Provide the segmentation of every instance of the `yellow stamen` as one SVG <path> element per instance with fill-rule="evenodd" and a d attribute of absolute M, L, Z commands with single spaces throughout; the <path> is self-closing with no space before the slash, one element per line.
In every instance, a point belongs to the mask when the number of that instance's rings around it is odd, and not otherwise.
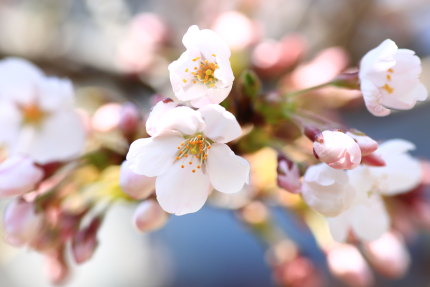
<path fill-rule="evenodd" d="M 389 94 L 392 94 L 394 92 L 394 88 L 387 84 L 384 84 L 384 86 L 382 86 L 382 89 L 386 90 Z"/>

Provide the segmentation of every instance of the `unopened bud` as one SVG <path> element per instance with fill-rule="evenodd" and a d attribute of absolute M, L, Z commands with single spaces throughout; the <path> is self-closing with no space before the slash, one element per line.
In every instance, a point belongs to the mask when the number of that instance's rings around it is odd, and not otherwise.
<path fill-rule="evenodd" d="M 313 148 L 315 153 L 320 160 L 328 165 L 333 168 L 338 169 L 352 169 L 356 167 L 360 164 L 361 160 L 361 152 L 358 144 L 349 136 L 342 132 L 338 131 L 332 131 L 326 130 L 317 136 L 313 144 Z"/>
<path fill-rule="evenodd" d="M 127 137 L 133 136 L 138 130 L 141 118 L 138 108 L 133 104 L 131 103 L 127 103 L 123 104 L 120 111 L 119 128 L 122 133 Z"/>
<path fill-rule="evenodd" d="M 138 230 L 143 232 L 152 231 L 157 229 L 163 226 L 167 222 L 168 216 L 167 214 L 154 199 L 150 199 L 140 203 L 135 212 L 133 220 L 135 226 Z"/>

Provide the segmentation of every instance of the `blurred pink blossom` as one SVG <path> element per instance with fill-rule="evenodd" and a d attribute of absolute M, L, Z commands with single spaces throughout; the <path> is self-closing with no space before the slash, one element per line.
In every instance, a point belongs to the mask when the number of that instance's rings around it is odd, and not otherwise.
<path fill-rule="evenodd" d="M 155 189 L 155 177 L 148 177 L 144 175 L 134 173 L 129 167 L 129 161 L 124 161 L 121 166 L 120 175 L 120 185 L 123 191 L 127 194 L 133 198 L 138 199 L 142 199 L 146 198 L 152 194 Z"/>
<path fill-rule="evenodd" d="M 345 283 L 350 286 L 362 287 L 371 286 L 373 283 L 373 278 L 372 274 L 368 265 L 361 254 L 355 246 L 346 244 L 337 244 L 330 248 L 327 253 L 327 260 L 329 268 L 332 274 L 341 280 Z"/>

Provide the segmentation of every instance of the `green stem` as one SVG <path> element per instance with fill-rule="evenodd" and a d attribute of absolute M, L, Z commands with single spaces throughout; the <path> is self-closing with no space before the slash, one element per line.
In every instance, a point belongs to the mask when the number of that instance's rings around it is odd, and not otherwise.
<path fill-rule="evenodd" d="M 332 81 L 328 82 L 318 85 L 304 89 L 288 93 L 287 93 L 283 96 L 288 99 L 288 98 L 292 98 L 302 94 L 305 94 L 311 91 L 315 90 L 328 86 L 332 85 L 336 82 L 335 81 Z"/>

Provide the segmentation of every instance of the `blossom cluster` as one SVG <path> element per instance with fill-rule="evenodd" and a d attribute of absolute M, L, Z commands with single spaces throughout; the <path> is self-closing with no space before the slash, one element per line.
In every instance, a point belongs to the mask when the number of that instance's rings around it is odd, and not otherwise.
<path fill-rule="evenodd" d="M 79 93 L 69 80 L 46 75 L 34 65 L 23 59 L 11 58 L 0 61 L 0 197 L 9 199 L 4 216 L 5 240 L 14 246 L 28 246 L 47 257 L 51 280 L 55 283 L 63 283 L 70 271 L 67 251 L 71 250 L 74 262 L 80 264 L 89 260 L 99 245 L 98 232 L 111 205 L 119 201 L 137 205 L 132 221 L 137 230 L 147 232 L 163 227 L 171 215 L 183 215 L 199 211 L 208 201 L 224 209 L 232 209 L 238 219 L 267 246 L 268 258 L 275 278 L 282 286 L 319 286 L 318 269 L 302 249 L 273 222 L 271 206 L 275 205 L 307 223 L 325 254 L 331 273 L 349 284 L 359 277 L 363 286 L 371 281 L 364 255 L 377 271 L 389 277 L 399 277 L 405 273 L 410 260 L 403 241 L 406 233 L 397 223 L 401 208 L 420 215 L 421 221 L 430 226 L 430 206 L 419 191 L 426 177 L 425 163 L 410 154 L 416 148 L 412 142 L 401 139 L 378 141 L 355 129 L 346 127 L 320 115 L 308 105 L 311 94 L 328 87 L 361 94 L 368 111 L 375 116 L 388 116 L 393 110 L 408 110 L 427 98 L 427 90 L 420 80 L 421 62 L 412 50 L 399 49 L 392 40 L 386 40 L 363 57 L 357 73 L 342 73 L 325 83 L 292 92 L 286 88 L 268 92 L 260 80 L 284 64 L 275 65 L 276 69 L 253 67 L 257 72 L 246 70 L 235 80 L 236 71 L 229 61 L 233 56 L 228 42 L 212 30 L 199 28 L 194 25 L 189 28 L 182 40 L 185 51 L 168 65 L 169 81 L 166 91 L 173 91 L 169 97 L 153 96 L 156 100 L 148 115 L 133 103 L 106 103 L 94 110 L 75 107 L 75 98 Z M 152 55 L 157 53 L 168 34 L 165 27 L 155 18 L 145 15 L 134 21 L 130 34 L 120 50 L 121 57 L 133 73 L 148 65 L 156 65 Z M 147 23 L 159 28 L 157 33 L 143 29 Z M 254 57 L 266 49 L 260 45 L 255 46 Z M 321 231 L 321 225 L 332 236 L 328 241 Z M 383 245 L 393 247 L 393 254 L 384 253 Z M 291 74 L 301 74 L 306 68 L 299 66 Z M 325 102 L 321 93 L 316 103 Z M 357 247 L 360 243 L 365 247 L 360 253 Z M 289 60 L 299 61 L 296 55 Z M 344 265 L 349 260 L 354 263 Z"/>

